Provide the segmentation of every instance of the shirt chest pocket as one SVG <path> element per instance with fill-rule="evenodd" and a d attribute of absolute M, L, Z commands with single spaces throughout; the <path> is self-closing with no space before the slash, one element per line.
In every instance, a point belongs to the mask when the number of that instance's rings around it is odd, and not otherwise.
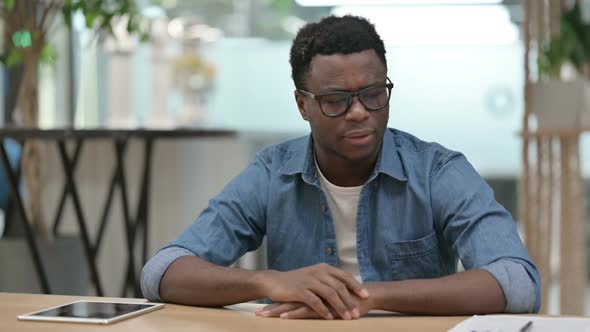
<path fill-rule="evenodd" d="M 441 277 L 441 261 L 436 233 L 434 232 L 429 235 L 420 239 L 408 241 L 395 242 L 387 244 L 387 252 L 389 261 L 391 266 L 392 280 L 420 279 Z"/>

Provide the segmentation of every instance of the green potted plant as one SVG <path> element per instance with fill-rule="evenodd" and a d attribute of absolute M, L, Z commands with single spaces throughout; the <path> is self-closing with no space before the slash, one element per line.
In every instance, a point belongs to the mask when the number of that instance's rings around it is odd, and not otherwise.
<path fill-rule="evenodd" d="M 560 19 L 560 32 L 558 36 L 552 37 L 544 47 L 538 57 L 538 65 L 539 81 L 532 85 L 531 95 L 532 111 L 536 114 L 538 130 L 566 130 L 590 127 L 590 24 L 584 21 L 580 4 L 576 2 L 571 8 L 565 10 Z"/>
<path fill-rule="evenodd" d="M 147 29 L 141 24 L 141 16 L 135 0 L 0 0 L 0 16 L 4 24 L 5 35 L 10 37 L 4 43 L 4 54 L 0 59 L 4 66 L 9 68 L 16 65 L 22 65 L 23 73 L 18 91 L 13 117 L 17 126 L 26 127 L 37 127 L 39 118 L 38 97 L 38 63 L 45 61 L 51 61 L 55 55 L 48 33 L 54 24 L 62 24 L 71 25 L 73 13 L 81 13 L 85 20 L 86 26 L 102 34 L 113 34 L 113 26 L 122 19 L 126 19 L 126 27 L 128 32 L 140 35 L 145 39 Z M 40 233 L 44 233 L 44 229 L 41 214 L 41 160 L 39 148 L 36 144 L 27 144 L 24 148 L 22 161 L 23 173 L 27 190 L 31 222 Z"/>

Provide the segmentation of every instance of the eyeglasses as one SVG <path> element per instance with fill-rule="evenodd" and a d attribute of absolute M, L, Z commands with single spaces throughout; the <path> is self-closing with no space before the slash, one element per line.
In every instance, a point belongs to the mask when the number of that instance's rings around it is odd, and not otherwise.
<path fill-rule="evenodd" d="M 376 111 L 384 108 L 388 106 L 392 88 L 395 85 L 387 78 L 388 83 L 368 87 L 354 93 L 346 92 L 333 92 L 321 94 L 313 94 L 304 90 L 298 89 L 297 91 L 314 99 L 318 102 L 321 112 L 328 117 L 336 117 L 345 114 L 350 108 L 354 97 L 358 96 L 359 100 L 366 110 L 371 111 Z"/>

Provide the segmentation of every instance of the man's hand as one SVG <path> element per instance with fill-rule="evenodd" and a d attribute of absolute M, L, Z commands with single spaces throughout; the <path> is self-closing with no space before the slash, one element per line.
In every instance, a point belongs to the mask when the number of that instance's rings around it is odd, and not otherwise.
<path fill-rule="evenodd" d="M 285 319 L 318 319 L 323 317 L 321 316 L 307 305 L 303 303 L 291 302 L 289 303 L 274 303 L 259 309 L 256 311 L 256 315 L 263 317 L 279 317 Z M 357 308 L 353 309 L 351 314 L 353 319 L 357 319 L 369 312 L 372 308 L 372 305 L 369 299 L 361 299 L 357 296 L 353 295 L 353 297 L 357 303 Z M 330 308 L 332 315 L 337 315 L 332 307 Z"/>
<path fill-rule="evenodd" d="M 323 263 L 287 272 L 265 271 L 261 273 L 260 280 L 266 296 L 275 302 L 284 303 L 291 303 L 296 302 L 305 304 L 311 310 L 321 317 L 327 319 L 333 319 L 335 314 L 347 320 L 360 315 L 359 300 L 369 298 L 368 292 L 351 274 Z M 307 312 L 303 309 L 295 309 Z"/>

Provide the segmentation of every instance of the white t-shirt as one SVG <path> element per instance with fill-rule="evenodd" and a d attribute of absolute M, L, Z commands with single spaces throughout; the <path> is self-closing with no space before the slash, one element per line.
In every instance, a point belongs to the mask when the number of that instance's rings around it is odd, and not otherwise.
<path fill-rule="evenodd" d="M 316 162 L 316 167 L 318 171 L 321 187 L 325 194 L 333 220 L 335 229 L 338 260 L 338 265 L 341 269 L 354 275 L 357 280 L 361 281 L 360 272 L 358 265 L 357 252 L 356 225 L 358 204 L 363 186 L 351 187 L 340 187 L 331 183 L 325 178 Z"/>

